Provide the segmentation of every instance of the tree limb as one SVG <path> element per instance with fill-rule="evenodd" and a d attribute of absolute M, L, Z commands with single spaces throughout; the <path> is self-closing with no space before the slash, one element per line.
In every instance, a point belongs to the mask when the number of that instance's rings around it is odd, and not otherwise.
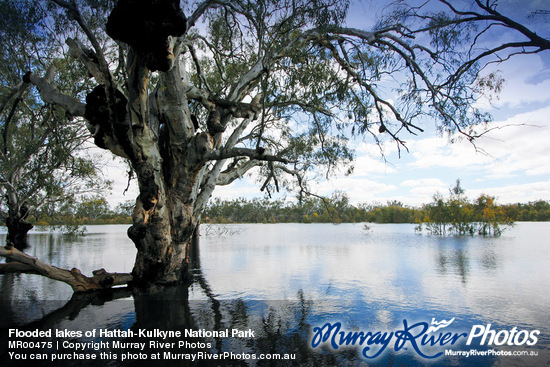
<path fill-rule="evenodd" d="M 240 165 L 236 166 L 229 171 L 220 173 L 216 185 L 223 186 L 228 185 L 235 181 L 236 179 L 241 178 L 251 169 L 255 167 L 260 166 L 262 162 L 258 160 L 254 160 L 252 159 Z"/>
<path fill-rule="evenodd" d="M 220 160 L 224 159 L 237 157 L 244 156 L 260 161 L 275 161 L 287 164 L 288 160 L 284 158 L 277 156 L 263 153 L 259 150 L 246 148 L 233 148 L 229 149 L 221 149 L 209 152 L 205 156 L 205 160 Z"/>
<path fill-rule="evenodd" d="M 60 106 L 67 110 L 72 116 L 79 116 L 83 117 L 85 113 L 85 104 L 73 97 L 62 93 L 53 85 L 50 82 L 46 77 L 41 78 L 33 73 L 29 74 L 29 81 L 37 87 L 40 93 L 41 98 L 47 103 L 55 104 Z M 50 70 L 55 68 L 51 65 Z"/>
<path fill-rule="evenodd" d="M 5 118 L 2 131 L 3 143 L 3 149 L 2 153 L 4 158 L 8 153 L 8 137 L 11 121 L 15 114 L 18 105 L 21 101 L 23 95 L 28 88 L 29 84 L 27 83 L 21 82 L 16 89 L 14 88 L 13 92 L 9 94 L 4 103 L 0 106 L 0 117 L 3 113 L 3 111 L 9 100 L 14 96 L 15 96 L 12 106 L 9 112 Z"/>
<path fill-rule="evenodd" d="M 188 19 L 187 24 L 187 29 L 189 29 L 194 26 L 196 22 L 210 7 L 218 5 L 216 1 L 212 0 L 208 0 L 199 4 L 198 6 L 193 13 Z"/>
<path fill-rule="evenodd" d="M 90 74 L 94 77 L 98 84 L 102 85 L 106 85 L 108 81 L 105 79 L 105 75 L 103 73 L 100 69 L 99 63 L 97 59 L 97 55 L 90 50 L 87 50 L 81 42 L 76 39 L 68 38 L 65 43 L 69 46 L 69 51 L 71 56 L 77 60 L 81 61 L 85 66 Z"/>
<path fill-rule="evenodd" d="M 104 79 L 110 83 L 111 77 L 108 64 L 105 58 L 103 50 L 97 38 L 85 22 L 75 1 L 55 0 L 51 0 L 56 4 L 66 9 L 68 17 L 74 19 L 79 25 L 86 35 L 88 39 L 91 43 L 94 49 L 97 56 L 97 60 L 99 65 L 99 68 L 104 75 Z"/>
<path fill-rule="evenodd" d="M 445 0 L 438 0 L 450 8 L 455 13 L 459 15 L 474 15 L 470 19 L 471 21 L 486 20 L 495 21 L 505 26 L 518 31 L 531 40 L 530 46 L 535 47 L 539 47 L 539 51 L 547 50 L 550 49 L 550 40 L 549 40 L 538 35 L 523 25 L 514 21 L 510 18 L 495 10 L 495 8 L 485 5 L 478 0 L 476 0 L 477 5 L 482 9 L 486 11 L 489 15 L 484 15 L 477 13 L 465 13 L 459 11 L 451 5 L 449 1 Z"/>
<path fill-rule="evenodd" d="M 132 275 L 127 273 L 108 273 L 103 269 L 95 270 L 92 277 L 88 277 L 84 275 L 76 268 L 69 270 L 64 269 L 45 263 L 38 259 L 24 253 L 13 247 L 0 247 L 0 255 L 13 261 L 4 264 L 0 264 L 0 274 L 11 273 L 28 273 L 41 275 L 51 279 L 63 282 L 71 286 L 74 292 L 83 292 L 111 288 L 112 286 L 128 284 L 132 281 Z"/>

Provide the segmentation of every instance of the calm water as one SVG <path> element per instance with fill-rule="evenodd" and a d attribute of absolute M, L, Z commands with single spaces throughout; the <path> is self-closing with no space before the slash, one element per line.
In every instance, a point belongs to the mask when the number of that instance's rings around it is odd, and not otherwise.
<path fill-rule="evenodd" d="M 429 362 L 409 349 L 395 352 L 390 348 L 376 360 L 367 360 L 360 355 L 362 348 L 310 348 L 313 328 L 329 322 L 340 322 L 346 331 L 390 331 L 403 329 L 403 319 L 411 323 L 455 318 L 453 325 L 456 331 L 469 332 L 473 325 L 491 323 L 493 329 L 540 330 L 539 341 L 534 347 L 500 347 L 499 350 L 517 350 L 538 351 L 538 357 L 458 357 L 444 356 L 435 360 L 432 365 L 506 366 L 510 365 L 529 366 L 550 365 L 550 291 L 550 223 L 519 223 L 498 238 L 468 237 L 439 237 L 415 234 L 413 225 L 373 225 L 366 231 L 361 224 L 253 224 L 202 227 L 200 252 L 194 262 L 194 283 L 188 288 L 181 287 L 150 294 L 140 294 L 124 289 L 107 294 L 74 297 L 69 286 L 34 275 L 0 275 L 2 317 L 1 328 L 29 323 L 38 328 L 106 329 L 155 328 L 174 330 L 189 328 L 219 330 L 236 327 L 257 330 L 254 340 L 213 339 L 211 351 L 296 353 L 298 359 L 293 365 L 423 365 Z M 66 268 L 77 267 L 85 274 L 102 267 L 109 271 L 130 272 L 136 251 L 126 234 L 126 226 L 89 226 L 87 235 L 75 239 L 48 233 L 33 233 L 30 237 L 31 246 L 27 252 L 54 265 Z M 454 350 L 467 350 L 471 347 L 462 346 Z"/>

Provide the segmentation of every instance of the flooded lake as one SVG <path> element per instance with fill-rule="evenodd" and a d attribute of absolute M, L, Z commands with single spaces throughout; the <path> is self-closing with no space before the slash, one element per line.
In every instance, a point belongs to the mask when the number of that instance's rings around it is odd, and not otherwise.
<path fill-rule="evenodd" d="M 5 345 L 7 328 L 28 324 L 27 329 L 108 330 L 251 330 L 254 338 L 230 338 L 219 335 L 199 335 L 191 340 L 208 353 L 232 352 L 239 357 L 264 353 L 289 353 L 295 359 L 282 361 L 235 358 L 223 365 L 385 366 L 389 365 L 502 366 L 537 366 L 550 364 L 550 266 L 550 223 L 519 223 L 496 238 L 474 237 L 440 237 L 414 233 L 414 224 L 370 224 L 368 230 L 361 224 L 251 224 L 202 226 L 199 252 L 193 261 L 194 282 L 188 287 L 177 287 L 144 294 L 126 289 L 118 289 L 101 295 L 91 294 L 74 297 L 69 286 L 34 275 L 0 275 L 1 340 Z M 136 250 L 126 235 L 127 226 L 89 226 L 85 237 L 68 237 L 57 234 L 35 232 L 30 235 L 30 247 L 26 252 L 54 265 L 66 268 L 77 267 L 86 275 L 99 268 L 115 272 L 131 272 Z M 344 341 L 321 333 L 338 324 L 344 333 L 363 332 L 364 340 L 356 339 L 355 346 L 346 346 Z M 453 323 L 433 330 L 435 336 L 447 331 L 458 340 L 421 339 L 423 325 L 438 326 L 442 320 Z M 210 365 L 207 361 L 170 361 L 161 364 Z M 447 349 L 457 351 L 476 350 L 476 355 L 444 354 Z M 462 333 L 469 334 L 480 332 L 470 346 Z M 101 340 L 96 336 L 87 338 L 83 335 L 73 339 L 85 342 Z M 0 360 L 11 362 L 4 344 Z M 107 359 L 101 365 L 121 365 L 122 361 Z M 63 362 L 68 365 L 82 365 L 73 360 Z M 537 355 L 507 356 L 519 352 Z M 489 335 L 481 341 L 484 331 Z"/>

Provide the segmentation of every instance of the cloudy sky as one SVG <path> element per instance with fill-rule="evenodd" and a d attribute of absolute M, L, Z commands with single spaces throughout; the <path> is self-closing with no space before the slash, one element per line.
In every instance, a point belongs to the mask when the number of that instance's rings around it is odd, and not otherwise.
<path fill-rule="evenodd" d="M 384 203 L 389 200 L 398 200 L 409 205 L 418 205 L 429 202 L 436 192 L 446 194 L 458 178 L 470 199 L 482 193 L 496 196 L 499 203 L 525 202 L 542 199 L 550 200 L 550 51 L 536 55 L 524 55 L 518 56 L 496 67 L 505 81 L 504 87 L 498 99 L 484 105 L 495 118 L 490 127 L 496 128 L 476 142 L 476 147 L 465 141 L 449 144 L 447 138 L 439 136 L 433 131 L 427 131 L 417 137 L 406 137 L 408 152 L 402 149 L 400 158 L 394 143 L 384 146 L 386 162 L 382 160 L 379 147 L 367 138 L 358 144 L 354 173 L 349 176 L 342 175 L 325 182 L 319 182 L 314 189 L 318 194 L 329 195 L 336 190 L 346 191 L 353 202 L 377 202 Z M 230 186 L 217 188 L 214 196 L 225 198 L 245 197 L 249 198 L 263 196 L 253 178 L 246 177 Z M 116 181 L 110 200 L 114 203 L 135 198 L 137 191 L 134 182 L 126 196 L 121 196 L 127 183 L 125 169 L 111 161 L 106 174 Z M 372 3 L 356 4 L 352 9 L 349 26 L 369 25 L 367 20 L 375 13 Z M 548 3 L 535 0 L 518 2 L 510 0 L 507 5 L 520 2 L 523 8 L 548 8 Z"/>

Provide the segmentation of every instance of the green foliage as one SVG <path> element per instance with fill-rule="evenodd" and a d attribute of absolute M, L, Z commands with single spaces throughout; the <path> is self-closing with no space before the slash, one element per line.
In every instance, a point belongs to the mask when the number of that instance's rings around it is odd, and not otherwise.
<path fill-rule="evenodd" d="M 484 194 L 478 197 L 474 202 L 470 202 L 464 194 L 464 191 L 460 185 L 460 180 L 456 180 L 456 184 L 450 191 L 449 197 L 446 199 L 440 195 L 436 194 L 432 203 L 424 207 L 425 216 L 417 229 L 421 230 L 423 225 L 429 233 L 439 235 L 453 234 L 460 235 L 475 235 L 473 234 L 499 236 L 502 232 L 502 225 L 504 227 L 513 225 L 513 220 L 507 216 L 503 208 L 495 205 L 495 198 Z"/>
<path fill-rule="evenodd" d="M 330 198 L 309 197 L 298 203 L 263 198 L 222 200 L 218 198 L 210 203 L 202 218 L 204 223 L 358 223 L 362 222 L 379 223 L 419 223 L 426 221 L 422 226 L 433 226 L 435 222 L 440 229 L 429 232 L 440 234 L 456 233 L 451 222 L 436 221 L 429 216 L 439 217 L 439 213 L 454 218 L 467 218 L 455 203 L 452 210 L 447 204 L 450 200 L 437 195 L 437 201 L 419 208 L 409 207 L 398 201 L 388 201 L 385 205 L 377 204 L 365 204 L 351 205 L 348 195 L 337 190 Z M 79 231 L 85 224 L 130 224 L 134 205 L 133 199 L 120 203 L 112 211 L 103 196 L 82 196 L 79 201 L 46 205 L 32 222 L 37 225 L 50 225 L 60 227 L 67 232 Z M 478 223 L 476 228 L 480 234 L 491 235 L 495 229 L 492 224 L 496 218 L 506 217 L 511 221 L 550 221 L 550 203 L 542 200 L 525 204 L 496 205 L 492 196 L 482 195 L 473 202 L 463 201 L 468 208 L 467 214 L 475 218 Z M 463 234 L 470 234 L 470 228 L 467 222 L 460 224 L 455 221 L 456 228 L 463 228 Z"/>
<path fill-rule="evenodd" d="M 7 224 L 9 233 L 19 230 L 18 223 L 25 223 L 40 214 L 44 206 L 75 203 L 79 196 L 88 192 L 100 193 L 109 188 L 110 183 L 99 175 L 100 158 L 88 152 L 85 145 L 90 135 L 82 121 L 71 116 L 62 108 L 42 102 L 33 88 L 22 80 L 28 71 L 43 77 L 49 71 L 49 78 L 53 78 L 59 91 L 83 98 L 83 93 L 89 86 L 88 77 L 81 66 L 77 66 L 74 60 L 64 57 L 56 41 L 56 32 L 62 17 L 53 17 L 45 10 L 46 3 L 39 2 L 0 0 L 0 10 L 3 15 L 0 21 L 0 52 L 3 56 L 0 62 L 0 135 L 0 218 Z M 78 225 L 67 220 L 67 232 L 78 232 Z M 27 231 L 31 226 L 25 226 Z"/>
<path fill-rule="evenodd" d="M 346 135 L 350 128 L 333 111 L 346 107 L 354 94 L 350 92 L 350 81 L 342 77 L 341 69 L 335 64 L 330 53 L 323 47 L 312 47 L 304 43 L 295 42 L 302 32 L 315 27 L 327 27 L 341 24 L 345 17 L 349 1 L 336 2 L 323 0 L 309 1 L 299 0 L 295 1 L 262 1 L 236 2 L 231 9 L 222 7 L 208 10 L 206 19 L 208 35 L 199 35 L 200 30 L 192 30 L 189 39 L 197 41 L 195 47 L 199 48 L 203 56 L 190 63 L 195 69 L 191 79 L 200 87 L 209 89 L 217 96 L 228 98 L 233 94 L 246 73 L 263 60 L 266 73 L 247 86 L 247 98 L 262 94 L 262 112 L 261 121 L 242 141 L 243 146 L 254 147 L 258 144 L 273 153 L 283 152 L 285 158 L 297 163 L 294 170 L 301 173 L 314 170 L 333 175 L 339 165 L 349 171 L 353 154 L 347 146 L 348 141 Z M 280 177 L 285 173 L 275 168 L 279 185 L 272 187 L 270 182 L 266 189 L 275 191 L 281 187 L 295 189 L 292 183 Z M 192 103 L 193 112 L 200 122 L 205 121 L 200 104 Z M 274 170 L 266 165 L 259 172 L 265 177 L 271 175 Z M 294 43 L 295 47 L 287 47 Z M 271 61 L 276 56 L 276 62 Z"/>
<path fill-rule="evenodd" d="M 121 216 L 125 216 L 129 218 L 132 216 L 134 210 L 135 202 L 134 200 L 127 200 L 127 201 L 117 204 L 114 210 L 116 214 Z"/>
<path fill-rule="evenodd" d="M 202 218 L 203 222 L 210 223 L 354 223 L 362 222 L 379 223 L 417 223 L 419 230 L 426 229 L 430 234 L 444 235 L 448 234 L 469 235 L 475 234 L 486 235 L 500 235 L 503 227 L 512 225 L 514 221 L 550 221 L 550 203 L 546 201 L 538 201 L 526 204 L 496 205 L 494 197 L 487 195 L 482 195 L 472 202 L 467 199 L 458 181 L 456 186 L 451 190 L 448 199 L 436 193 L 433 202 L 420 208 L 409 207 L 398 201 L 389 201 L 386 205 L 361 203 L 357 205 L 352 205 L 347 194 L 337 191 L 330 198 L 308 197 L 300 202 L 295 203 L 278 200 L 261 199 L 257 198 L 249 200 L 242 198 L 227 200 L 215 199 L 208 206 Z"/>
<path fill-rule="evenodd" d="M 413 223 L 418 222 L 421 216 L 421 212 L 417 209 L 406 206 L 397 201 L 390 201 L 385 205 L 377 205 L 363 206 L 367 212 L 366 222 L 384 223 Z"/>
<path fill-rule="evenodd" d="M 91 197 L 86 197 L 77 205 L 75 213 L 77 217 L 84 218 L 88 218 L 94 220 L 96 220 L 110 211 L 109 206 L 105 198 L 97 195 Z"/>
<path fill-rule="evenodd" d="M 228 201 L 217 199 L 210 203 L 203 216 L 203 221 L 218 223 L 232 223 L 236 222 L 259 223 L 286 223 L 290 222 L 305 223 L 327 223 L 358 222 L 365 221 L 360 209 L 349 204 L 349 198 L 345 193 L 335 192 L 331 198 L 308 197 L 300 203 L 291 203 L 280 200 L 256 199 L 248 200 L 241 198 Z"/>
<path fill-rule="evenodd" d="M 84 233 L 84 225 L 117 224 L 131 224 L 131 213 L 134 205 L 132 201 L 128 201 L 117 205 L 113 211 L 106 200 L 102 195 L 82 195 L 78 200 L 59 203 L 50 203 L 42 208 L 30 221 L 37 226 L 48 226 L 58 229 L 64 233 L 69 234 L 75 234 Z"/>
<path fill-rule="evenodd" d="M 210 203 L 203 216 L 203 221 L 217 223 L 344 223 L 372 222 L 383 223 L 412 223 L 418 215 L 417 210 L 403 206 L 401 203 L 393 202 L 386 206 L 361 204 L 357 206 L 352 205 L 347 194 L 337 190 L 329 198 L 315 197 L 308 197 L 299 202 L 293 203 L 280 200 L 257 199 L 247 200 L 242 198 L 226 201 L 217 199 Z"/>
<path fill-rule="evenodd" d="M 513 204 L 503 205 L 502 209 L 507 216 L 514 219 L 516 221 L 550 221 L 550 202 L 543 200 L 537 200 L 539 201 L 530 202 L 526 204 L 519 203 Z"/>

